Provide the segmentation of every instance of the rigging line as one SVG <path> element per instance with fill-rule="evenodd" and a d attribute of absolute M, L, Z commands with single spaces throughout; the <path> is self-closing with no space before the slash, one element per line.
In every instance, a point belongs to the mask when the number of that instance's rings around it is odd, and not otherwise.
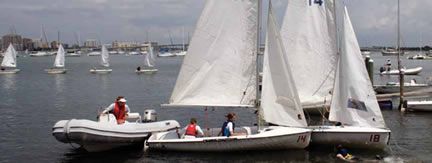
<path fill-rule="evenodd" d="M 330 76 L 332 76 L 333 72 L 335 72 L 335 68 L 334 68 L 330 71 L 328 71 L 330 72 L 326 75 L 325 80 L 323 80 L 319 86 L 312 95 L 312 96 L 316 95 L 317 92 L 318 94 L 319 89 L 320 91 L 323 86 L 325 82 L 329 80 Z"/>

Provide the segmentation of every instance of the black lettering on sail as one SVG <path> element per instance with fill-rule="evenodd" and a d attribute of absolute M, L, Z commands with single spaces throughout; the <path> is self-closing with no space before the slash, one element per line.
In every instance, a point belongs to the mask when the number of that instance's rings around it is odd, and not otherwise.
<path fill-rule="evenodd" d="M 350 108 L 359 110 L 366 111 L 367 113 L 367 109 L 365 103 L 362 101 L 357 100 L 355 99 L 349 98 L 348 101 L 348 108 Z"/>

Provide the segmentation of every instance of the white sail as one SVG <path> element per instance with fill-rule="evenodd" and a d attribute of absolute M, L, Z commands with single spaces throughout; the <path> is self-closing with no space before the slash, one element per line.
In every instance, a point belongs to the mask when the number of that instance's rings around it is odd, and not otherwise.
<path fill-rule="evenodd" d="M 264 119 L 268 122 L 279 125 L 303 127 L 307 126 L 300 100 L 298 96 L 297 92 L 289 64 L 289 61 L 284 49 L 277 24 L 270 6 L 269 8 L 269 13 L 267 25 L 267 35 L 266 39 L 263 66 L 263 73 L 261 106 L 263 111 Z"/>
<path fill-rule="evenodd" d="M 154 59 L 153 52 L 153 48 L 151 45 L 148 49 L 147 55 L 146 53 L 145 55 L 145 59 L 144 64 L 149 67 L 154 67 Z"/>
<path fill-rule="evenodd" d="M 370 127 L 377 127 L 384 128 L 385 124 L 371 83 L 368 75 L 352 25 L 346 8 L 345 6 L 342 28 L 341 31 L 341 54 L 337 68 L 335 86 L 331 106 L 329 118 L 332 121 L 336 121 L 355 126 Z"/>
<path fill-rule="evenodd" d="M 101 65 L 105 67 L 109 67 L 110 66 L 109 63 L 109 54 L 107 48 L 106 49 L 105 45 L 102 46 L 101 59 Z"/>
<path fill-rule="evenodd" d="M 258 1 L 254 0 L 208 0 L 198 22 L 188 51 L 188 55 L 185 57 L 171 97 L 169 101 L 169 105 L 218 106 L 254 106 L 254 102 L 256 98 L 256 67 L 258 12 Z"/>
<path fill-rule="evenodd" d="M 64 67 L 65 65 L 65 51 L 62 45 L 63 44 L 60 44 L 58 49 L 54 64 L 54 67 Z"/>
<path fill-rule="evenodd" d="M 4 55 L 3 62 L 2 60 L 1 66 L 4 67 L 14 67 L 18 66 L 16 64 L 16 59 L 17 53 L 12 44 L 10 44 Z"/>
<path fill-rule="evenodd" d="M 281 29 L 281 34 L 290 63 L 296 85 L 302 86 L 297 88 L 299 96 L 303 106 L 321 106 L 325 101 L 330 101 L 331 96 L 329 93 L 333 88 L 334 80 L 334 76 L 337 60 L 336 35 L 335 14 L 333 0 L 327 0 L 320 3 L 315 3 L 314 1 L 296 0 L 289 0 Z"/>

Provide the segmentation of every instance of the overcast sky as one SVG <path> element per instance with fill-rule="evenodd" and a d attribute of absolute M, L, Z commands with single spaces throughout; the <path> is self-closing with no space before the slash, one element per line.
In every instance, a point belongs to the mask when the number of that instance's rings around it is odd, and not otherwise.
<path fill-rule="evenodd" d="M 76 43 L 75 33 L 79 33 L 82 41 L 86 39 L 99 39 L 104 43 L 110 43 L 114 40 L 125 41 L 145 41 L 147 32 L 150 39 L 162 43 L 170 43 L 169 33 L 171 33 L 174 43 L 182 43 L 182 29 L 185 28 L 185 38 L 188 33 L 192 34 L 198 18 L 205 4 L 205 0 L 0 0 L 0 34 L 4 35 L 10 32 L 10 28 L 14 26 L 18 34 L 31 38 L 40 38 L 42 25 L 44 26 L 49 40 L 57 40 L 57 31 L 60 31 L 62 41 L 69 43 Z M 396 41 L 396 24 L 397 0 L 344 0 L 349 10 L 352 22 L 361 46 L 370 46 L 375 45 L 394 46 Z M 401 0 L 401 31 L 404 46 L 432 45 L 432 0 Z M 279 20 L 282 20 L 288 0 L 273 0 L 274 9 L 277 13 Z"/>

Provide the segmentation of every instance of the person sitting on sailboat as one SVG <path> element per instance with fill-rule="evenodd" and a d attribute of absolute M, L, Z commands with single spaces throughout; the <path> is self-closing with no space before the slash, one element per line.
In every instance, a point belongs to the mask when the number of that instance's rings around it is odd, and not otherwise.
<path fill-rule="evenodd" d="M 195 137 L 199 136 L 204 136 L 204 134 L 199 125 L 197 125 L 197 120 L 195 118 L 191 118 L 190 121 L 189 125 L 184 128 L 185 132 L 182 137 L 185 139 L 197 138 Z"/>
<path fill-rule="evenodd" d="M 118 96 L 115 102 L 113 103 L 105 109 L 102 113 L 103 114 L 112 113 L 116 117 L 117 123 L 117 124 L 121 124 L 125 123 L 128 116 L 128 114 L 130 111 L 130 110 L 127 104 L 126 106 L 126 102 L 127 100 L 122 96 Z"/>
<path fill-rule="evenodd" d="M 235 133 L 234 131 L 235 125 L 234 121 L 236 117 L 236 114 L 234 113 L 229 113 L 225 116 L 227 117 L 227 121 L 223 123 L 223 125 L 219 134 L 218 135 L 226 136 L 228 137 L 233 136 L 244 135 L 244 133 Z"/>

